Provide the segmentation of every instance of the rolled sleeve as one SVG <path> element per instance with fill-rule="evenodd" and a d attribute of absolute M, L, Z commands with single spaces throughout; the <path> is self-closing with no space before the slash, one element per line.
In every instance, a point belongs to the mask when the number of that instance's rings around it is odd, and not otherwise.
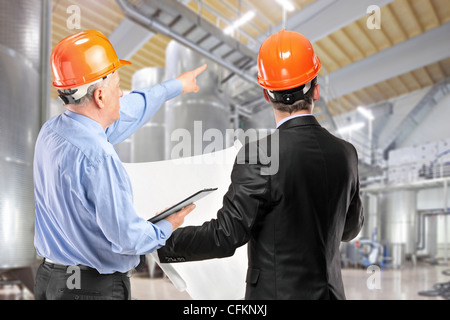
<path fill-rule="evenodd" d="M 168 221 L 166 220 L 162 220 L 158 222 L 155 225 L 161 230 L 164 237 L 164 238 L 168 239 L 171 235 L 173 231 L 173 227 L 171 223 Z"/>
<path fill-rule="evenodd" d="M 135 90 L 120 99 L 120 119 L 113 123 L 106 131 L 107 138 L 113 145 L 117 144 L 125 140 L 146 123 L 154 116 L 164 102 L 174 98 L 182 93 L 183 88 L 181 82 L 177 79 L 173 79 L 153 86 Z"/>

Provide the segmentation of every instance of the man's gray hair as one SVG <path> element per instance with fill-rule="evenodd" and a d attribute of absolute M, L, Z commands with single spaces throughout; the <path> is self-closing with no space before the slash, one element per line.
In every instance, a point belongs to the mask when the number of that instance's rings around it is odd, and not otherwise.
<path fill-rule="evenodd" d="M 76 101 L 75 105 L 78 106 L 83 106 L 87 104 L 92 101 L 94 97 L 94 93 L 98 88 L 102 88 L 107 86 L 108 84 L 109 78 L 106 79 L 98 83 L 94 84 L 90 86 L 89 87 L 85 96 L 84 96 L 80 99 Z"/>
<path fill-rule="evenodd" d="M 70 104 L 74 106 L 84 106 L 93 100 L 95 90 L 105 87 L 108 85 L 110 77 L 109 76 L 100 81 L 95 83 L 89 86 L 87 90 L 85 95 L 80 98 L 76 100 L 75 100 L 71 97 L 74 93 L 74 89 L 57 90 L 61 98 L 65 104 Z"/>

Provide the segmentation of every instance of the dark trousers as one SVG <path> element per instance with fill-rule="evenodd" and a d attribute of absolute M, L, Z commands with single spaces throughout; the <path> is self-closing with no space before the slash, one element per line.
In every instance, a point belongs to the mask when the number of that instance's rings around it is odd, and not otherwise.
<path fill-rule="evenodd" d="M 126 274 L 117 272 L 112 274 L 100 274 L 97 270 L 86 267 L 70 267 L 43 262 L 39 267 L 36 275 L 34 293 L 36 300 L 131 300 L 130 283 L 130 279 Z"/>

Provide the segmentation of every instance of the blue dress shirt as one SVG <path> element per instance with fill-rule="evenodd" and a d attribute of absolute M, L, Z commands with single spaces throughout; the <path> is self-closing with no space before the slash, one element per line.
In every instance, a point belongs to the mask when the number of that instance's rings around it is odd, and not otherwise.
<path fill-rule="evenodd" d="M 163 246 L 172 233 L 172 225 L 166 220 L 153 224 L 138 216 L 133 205 L 132 187 L 128 176 L 113 146 L 123 141 L 150 120 L 164 102 L 182 93 L 182 86 L 179 80 L 174 79 L 148 88 L 134 91 L 120 99 L 120 118 L 105 131 L 99 123 L 85 116 L 69 111 L 48 120 L 41 129 L 36 143 L 34 161 L 35 213 L 35 247 L 39 255 L 65 265 L 85 265 L 96 269 L 101 273 L 127 272 L 139 263 L 139 255 L 149 253 Z"/>

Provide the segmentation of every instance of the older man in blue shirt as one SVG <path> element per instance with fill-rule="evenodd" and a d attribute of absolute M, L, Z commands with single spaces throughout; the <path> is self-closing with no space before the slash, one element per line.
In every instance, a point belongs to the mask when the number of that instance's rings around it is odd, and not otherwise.
<path fill-rule="evenodd" d="M 66 112 L 47 121 L 42 127 L 35 146 L 34 175 L 36 216 L 35 235 L 36 252 L 45 259 L 37 271 L 35 290 L 35 299 L 131 299 L 129 272 L 139 264 L 141 255 L 152 252 L 164 245 L 174 230 L 182 224 L 186 215 L 194 209 L 193 205 L 154 225 L 139 216 L 134 209 L 131 183 L 113 145 L 121 142 L 150 120 L 164 102 L 186 92 L 195 92 L 199 89 L 196 84 L 196 77 L 207 67 L 204 66 L 157 85 L 134 91 L 123 97 L 117 65 L 130 64 L 122 60 L 113 63 L 105 76 L 93 82 L 73 88 L 57 90 L 66 105 Z M 85 50 L 101 45 L 113 55 L 113 60 L 117 58 L 109 42 L 98 33 L 88 31 L 79 33 L 77 37 L 63 40 L 65 46 L 72 45 L 72 50 L 82 50 L 76 46 L 83 45 Z M 55 47 L 52 57 L 52 66 L 56 83 L 67 66 L 67 62 L 59 64 L 59 60 L 78 59 L 73 57 L 58 57 L 60 48 Z M 79 283 L 70 285 L 73 270 L 79 272 Z M 112 60 L 104 55 L 107 64 Z"/>

